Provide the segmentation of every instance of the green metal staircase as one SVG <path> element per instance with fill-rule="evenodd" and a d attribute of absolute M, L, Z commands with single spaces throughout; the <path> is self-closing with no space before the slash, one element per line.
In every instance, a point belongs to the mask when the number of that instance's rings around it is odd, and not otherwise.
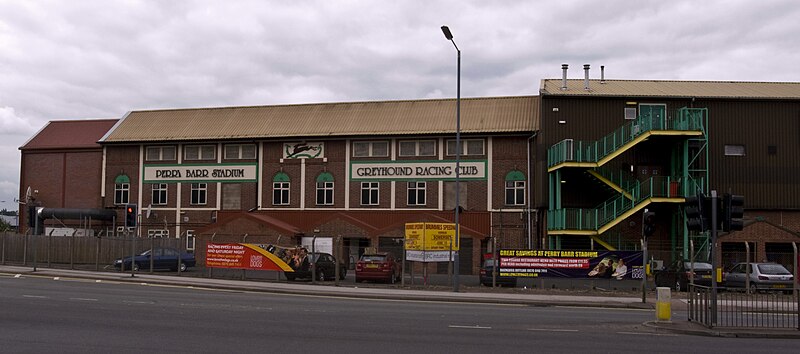
<path fill-rule="evenodd" d="M 708 177 L 706 144 L 707 108 L 680 108 L 673 120 L 662 115 L 644 115 L 596 141 L 585 142 L 566 139 L 547 149 L 550 192 L 550 207 L 547 214 L 548 235 L 579 235 L 591 237 L 606 248 L 613 249 L 611 245 L 601 240 L 600 235 L 652 203 L 683 203 L 684 197 L 699 189 L 705 191 Z M 625 173 L 603 168 L 605 164 L 639 144 L 655 136 L 685 136 L 681 151 L 674 154 L 673 161 L 680 161 L 673 169 L 672 176 L 655 176 L 643 181 L 624 179 Z M 581 168 L 613 191 L 617 194 L 593 208 L 561 208 L 561 170 L 565 168 Z"/>

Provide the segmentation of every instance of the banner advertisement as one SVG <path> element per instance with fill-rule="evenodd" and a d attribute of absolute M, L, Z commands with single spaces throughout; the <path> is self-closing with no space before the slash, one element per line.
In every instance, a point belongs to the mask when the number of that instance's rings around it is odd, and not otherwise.
<path fill-rule="evenodd" d="M 266 245 L 238 243 L 208 243 L 206 251 L 206 266 L 214 268 L 225 268 L 255 270 L 271 270 L 292 272 L 293 270 L 287 263 L 269 250 L 270 246 Z"/>
<path fill-rule="evenodd" d="M 499 275 L 506 277 L 536 277 L 618 279 L 642 279 L 643 273 L 643 253 L 639 251 L 607 251 L 535 250 L 504 249 L 499 251 Z"/>

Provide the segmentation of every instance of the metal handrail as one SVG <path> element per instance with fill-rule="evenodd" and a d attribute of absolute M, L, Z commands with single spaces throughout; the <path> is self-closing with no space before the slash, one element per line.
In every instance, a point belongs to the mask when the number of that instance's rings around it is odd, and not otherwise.
<path fill-rule="evenodd" d="M 627 123 L 598 140 L 594 141 L 576 141 L 572 139 L 565 139 L 551 146 L 547 151 L 548 161 L 548 168 L 566 162 L 585 162 L 596 163 L 645 133 L 651 131 L 673 130 L 684 131 L 704 131 L 704 119 L 707 109 L 703 108 L 690 108 L 684 107 L 676 111 L 676 119 L 669 119 L 665 116 L 648 114 L 639 116 L 636 120 Z"/>

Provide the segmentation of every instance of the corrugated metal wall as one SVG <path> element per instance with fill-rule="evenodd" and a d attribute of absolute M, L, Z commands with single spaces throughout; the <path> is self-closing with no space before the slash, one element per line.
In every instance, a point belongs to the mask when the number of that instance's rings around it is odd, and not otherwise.
<path fill-rule="evenodd" d="M 632 107 L 627 103 L 666 103 L 669 114 L 682 107 L 708 108 L 709 120 L 709 167 L 711 188 L 723 193 L 730 189 L 733 193 L 744 195 L 747 209 L 800 209 L 800 101 L 771 100 L 662 99 L 582 97 L 563 97 L 543 96 L 541 104 L 541 129 L 537 138 L 536 165 L 537 176 L 534 187 L 534 205 L 546 208 L 548 203 L 547 148 L 566 138 L 578 140 L 596 140 L 611 132 L 627 122 L 624 118 L 624 107 Z M 745 145 L 745 156 L 725 156 L 725 145 Z M 635 159 L 640 161 L 648 154 L 643 150 Z M 659 148 L 655 143 L 645 149 Z M 665 152 L 664 157 L 669 159 L 669 154 Z"/>

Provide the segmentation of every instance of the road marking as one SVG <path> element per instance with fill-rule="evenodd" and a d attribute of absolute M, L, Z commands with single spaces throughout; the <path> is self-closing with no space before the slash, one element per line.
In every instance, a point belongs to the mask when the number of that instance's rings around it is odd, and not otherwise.
<path fill-rule="evenodd" d="M 615 311 L 624 311 L 645 312 L 651 312 L 654 310 L 650 309 L 628 308 L 605 307 L 583 306 L 566 306 L 556 305 L 555 308 L 576 309 L 588 309 L 592 310 Z"/>
<path fill-rule="evenodd" d="M 148 301 L 134 301 L 124 300 L 123 303 L 134 304 L 153 304 L 156 302 Z"/>
<path fill-rule="evenodd" d="M 534 331 L 553 332 L 579 332 L 579 330 L 573 329 L 560 329 L 542 328 L 529 328 L 528 331 Z"/>
<path fill-rule="evenodd" d="M 98 301 L 98 299 L 90 298 L 70 298 L 70 300 L 81 301 Z"/>
<path fill-rule="evenodd" d="M 447 327 L 451 328 L 468 329 L 492 329 L 492 327 L 486 327 L 477 325 L 471 326 L 454 325 L 450 325 Z"/>
<path fill-rule="evenodd" d="M 676 334 L 657 333 L 641 332 L 617 332 L 617 334 L 627 334 L 640 336 L 642 335 L 661 336 L 666 336 L 673 337 L 680 336 Z"/>
<path fill-rule="evenodd" d="M 46 296 L 29 295 L 23 295 L 23 297 L 30 298 L 41 298 L 43 299 L 48 297 Z"/>
<path fill-rule="evenodd" d="M 20 278 L 21 276 L 21 274 L 17 274 L 13 277 L 16 278 Z"/>

